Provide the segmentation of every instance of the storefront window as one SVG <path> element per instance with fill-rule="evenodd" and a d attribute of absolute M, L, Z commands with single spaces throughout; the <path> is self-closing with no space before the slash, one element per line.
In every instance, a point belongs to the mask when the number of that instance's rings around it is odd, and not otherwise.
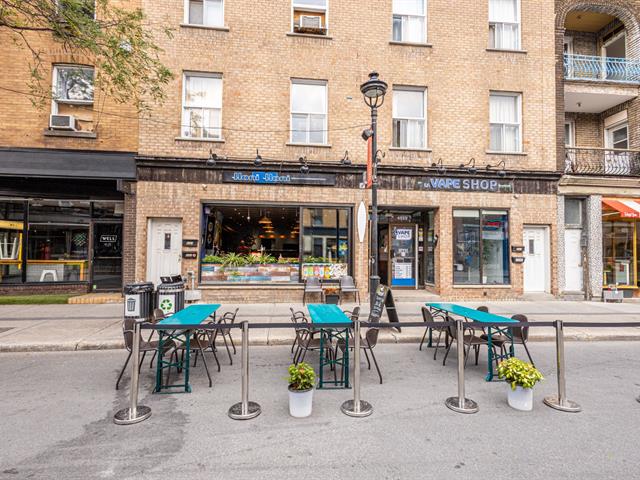
<path fill-rule="evenodd" d="M 203 209 L 203 230 L 201 240 L 201 283 L 298 283 L 308 276 L 317 276 L 331 281 L 347 274 L 350 257 L 348 235 L 349 211 L 345 209 L 304 208 L 281 206 L 270 207 L 205 205 Z"/>
<path fill-rule="evenodd" d="M 0 203 L 0 283 L 18 283 L 22 282 L 22 244 L 24 213 L 24 202 L 16 201 L 4 201 Z"/>
<path fill-rule="evenodd" d="M 506 211 L 454 210 L 453 215 L 453 229 L 454 241 L 453 268 L 454 284 L 486 284 L 490 285 L 509 284 L 509 267 L 508 213 Z"/>
<path fill-rule="evenodd" d="M 343 276 L 348 274 L 349 245 L 348 236 L 348 210 L 344 209 L 316 208 L 303 208 L 303 226 L 302 247 L 303 251 L 302 272 L 302 278 L 317 277 L 328 280 L 336 280 Z"/>
<path fill-rule="evenodd" d="M 618 221 L 603 221 L 603 239 L 604 285 L 636 286 L 634 262 L 634 223 Z"/>

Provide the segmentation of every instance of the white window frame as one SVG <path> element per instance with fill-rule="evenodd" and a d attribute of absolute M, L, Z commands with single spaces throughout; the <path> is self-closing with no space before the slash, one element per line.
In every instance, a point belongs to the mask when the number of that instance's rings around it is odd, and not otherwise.
<path fill-rule="evenodd" d="M 205 10 L 206 6 L 206 2 L 207 1 L 203 0 L 203 23 L 201 24 L 195 23 L 191 23 L 189 17 L 189 8 L 190 0 L 184 0 L 184 15 L 183 21 L 185 25 L 192 25 L 204 27 L 215 28 L 223 28 L 225 21 L 225 0 L 220 0 L 222 3 L 222 20 L 221 24 L 217 25 L 208 25 L 204 23 L 204 18 L 206 18 Z"/>
<path fill-rule="evenodd" d="M 394 117 L 392 108 L 392 133 L 394 129 L 393 127 L 396 120 L 422 120 L 423 124 L 423 145 L 419 147 L 413 147 L 397 145 L 394 144 L 395 140 L 395 135 L 392 134 L 392 148 L 396 149 L 411 150 L 423 150 L 427 149 L 428 142 L 427 131 L 428 133 L 427 122 L 428 113 L 427 108 L 428 105 L 427 96 L 428 89 L 425 87 L 403 86 L 394 86 L 393 91 L 393 95 L 397 91 L 404 91 L 421 92 L 423 95 L 423 118 L 413 117 Z"/>
<path fill-rule="evenodd" d="M 329 36 L 329 0 L 326 0 L 326 7 L 317 7 L 319 6 L 305 4 L 305 0 L 291 0 L 291 33 L 295 33 L 295 20 L 294 16 L 296 11 L 312 12 L 317 13 L 324 13 L 324 23 L 323 27 L 325 31 L 324 36 Z"/>
<path fill-rule="evenodd" d="M 575 121 L 572 119 L 566 119 L 564 123 L 565 125 L 565 147 L 572 148 L 576 146 L 575 127 Z M 567 138 L 566 131 L 566 126 L 569 126 L 569 138 Z"/>
<path fill-rule="evenodd" d="M 489 151 L 495 153 L 504 153 L 508 154 L 510 153 L 517 154 L 522 153 L 523 138 L 522 117 L 522 92 L 493 91 L 490 91 L 489 102 L 489 131 L 493 125 L 501 125 L 503 130 L 502 140 L 505 138 L 503 129 L 507 126 L 518 126 L 518 149 L 515 151 L 510 151 L 504 150 L 504 145 L 502 150 L 492 150 L 491 147 L 490 133 L 489 136 Z M 505 96 L 517 98 L 517 115 L 518 123 L 495 123 L 491 122 L 491 96 Z"/>
<path fill-rule="evenodd" d="M 613 145 L 613 133 L 626 127 L 627 136 L 626 137 L 627 148 L 623 150 L 629 150 L 629 127 L 628 120 L 624 120 L 614 124 L 605 128 L 605 148 L 610 149 L 616 149 Z"/>
<path fill-rule="evenodd" d="M 393 0 L 392 3 L 392 13 L 391 36 L 391 41 L 397 43 L 422 44 L 426 44 L 427 42 L 428 25 L 427 22 L 427 8 L 428 6 L 427 1 L 429 0 L 424 0 L 423 7 L 424 15 L 412 15 L 396 14 L 393 10 Z M 423 18 L 424 26 L 422 39 L 420 41 L 406 40 L 403 38 L 399 40 L 394 39 L 393 32 L 394 16 L 404 17 L 419 17 Z M 404 38 L 404 30 L 402 30 L 402 35 Z"/>
<path fill-rule="evenodd" d="M 521 7 L 521 0 L 515 0 L 517 12 L 516 16 L 517 22 L 493 22 L 489 17 L 489 34 L 494 36 L 494 41 L 493 39 L 494 46 L 489 48 L 496 50 L 518 51 L 522 49 L 522 30 Z M 517 44 L 514 48 L 496 47 L 495 37 L 497 30 L 494 26 L 494 29 L 492 33 L 491 28 L 492 24 L 493 26 L 501 25 L 517 25 Z"/>
<path fill-rule="evenodd" d="M 68 64 L 54 64 L 52 70 L 52 101 L 51 114 L 54 115 L 58 114 L 58 104 L 73 105 L 84 105 L 89 106 L 94 104 L 95 100 L 95 67 L 86 65 Z M 66 68 L 92 70 L 94 77 L 94 97 L 91 101 L 85 100 L 61 100 L 57 98 L 58 84 L 58 70 L 61 68 Z"/>
<path fill-rule="evenodd" d="M 222 133 L 223 109 L 224 91 L 223 77 L 222 74 L 216 73 L 208 73 L 184 71 L 182 79 L 182 97 L 180 134 L 180 138 L 194 139 L 208 141 L 219 141 L 223 140 Z M 216 79 L 220 80 L 221 99 L 219 111 L 220 121 L 220 125 L 219 129 L 209 127 L 210 130 L 219 130 L 218 135 L 216 136 L 204 136 L 204 126 L 202 127 L 203 135 L 199 136 L 185 135 L 185 130 L 190 128 L 188 120 L 186 117 L 185 112 L 187 108 L 202 108 L 202 110 L 218 110 L 217 108 L 193 106 L 186 106 L 187 82 L 187 77 L 200 77 Z"/>
<path fill-rule="evenodd" d="M 329 97 L 328 92 L 328 82 L 324 80 L 299 79 L 295 78 L 290 80 L 290 132 L 289 141 L 291 144 L 302 145 L 320 145 L 324 146 L 328 145 L 328 101 Z M 298 112 L 293 110 L 293 84 L 300 84 L 322 86 L 324 87 L 325 99 L 325 106 L 323 128 L 323 142 L 321 143 L 310 142 L 310 121 L 312 113 L 306 112 Z M 306 142 L 295 142 L 293 139 L 293 115 L 307 115 L 306 128 Z"/>

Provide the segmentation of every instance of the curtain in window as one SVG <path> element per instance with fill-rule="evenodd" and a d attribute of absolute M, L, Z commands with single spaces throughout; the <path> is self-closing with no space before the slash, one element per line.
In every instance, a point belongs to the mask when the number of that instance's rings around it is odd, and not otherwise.
<path fill-rule="evenodd" d="M 517 0 L 489 0 L 489 21 L 499 23 L 517 23 Z"/>
<path fill-rule="evenodd" d="M 326 85 L 309 83 L 292 83 L 291 92 L 291 125 L 292 131 L 291 138 L 293 143 L 313 143 L 322 144 L 326 143 Z"/>
<path fill-rule="evenodd" d="M 185 76 L 185 101 L 183 119 L 183 135 L 191 137 L 212 138 L 219 138 L 221 134 L 222 82 L 221 78 L 198 76 Z"/>
<path fill-rule="evenodd" d="M 490 39 L 490 47 L 502 49 L 518 49 L 519 47 L 518 0 L 490 0 L 489 5 Z"/>
<path fill-rule="evenodd" d="M 491 95 L 490 100 L 490 118 L 491 128 L 490 149 L 496 151 L 501 151 L 516 152 L 520 150 L 519 131 L 518 97 L 514 95 Z"/>
<path fill-rule="evenodd" d="M 394 122 L 394 146 L 406 148 L 424 148 L 425 144 L 424 133 L 424 119 L 425 115 L 424 104 L 424 91 L 410 90 L 394 90 L 393 95 L 393 106 L 392 106 Z"/>
<path fill-rule="evenodd" d="M 204 24 L 208 26 L 222 26 L 224 22 L 223 17 L 223 0 L 205 0 L 204 19 Z"/>

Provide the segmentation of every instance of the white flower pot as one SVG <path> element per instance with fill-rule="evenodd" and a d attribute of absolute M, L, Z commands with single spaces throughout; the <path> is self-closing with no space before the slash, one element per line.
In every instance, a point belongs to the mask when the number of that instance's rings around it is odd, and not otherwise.
<path fill-rule="evenodd" d="M 297 418 L 302 418 L 310 416 L 312 412 L 313 393 L 314 389 L 313 388 L 301 391 L 289 389 L 289 407 L 290 415 Z"/>
<path fill-rule="evenodd" d="M 524 388 L 520 386 L 516 386 L 516 390 L 512 390 L 511 385 L 507 382 L 508 394 L 508 405 L 517 410 L 526 411 L 531 411 L 533 408 L 533 389 L 529 388 Z"/>

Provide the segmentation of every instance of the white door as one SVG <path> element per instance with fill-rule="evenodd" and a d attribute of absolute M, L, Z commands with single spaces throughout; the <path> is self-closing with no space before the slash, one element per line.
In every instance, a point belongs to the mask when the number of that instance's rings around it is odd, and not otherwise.
<path fill-rule="evenodd" d="M 524 266 L 524 292 L 548 292 L 549 250 L 547 236 L 548 231 L 546 227 L 525 227 L 523 234 L 524 244 L 525 250 L 524 255 L 525 259 Z"/>
<path fill-rule="evenodd" d="M 180 275 L 181 272 L 182 223 L 180 219 L 157 219 L 149 219 L 148 232 L 147 280 L 159 284 L 161 276 Z"/>
<path fill-rule="evenodd" d="M 583 269 L 582 264 L 581 241 L 582 230 L 578 229 L 567 229 L 565 232 L 565 291 L 572 292 L 579 292 L 583 290 Z"/>

